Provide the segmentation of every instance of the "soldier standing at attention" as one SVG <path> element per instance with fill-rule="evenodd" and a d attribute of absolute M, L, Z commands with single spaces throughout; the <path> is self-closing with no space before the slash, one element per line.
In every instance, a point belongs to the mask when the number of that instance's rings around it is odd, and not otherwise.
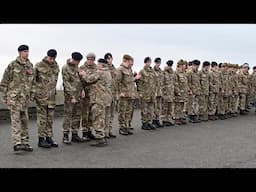
<path fill-rule="evenodd" d="M 141 111 L 142 129 L 148 130 L 151 129 L 156 129 L 155 125 L 151 124 L 153 119 L 154 106 L 156 91 L 155 76 L 154 71 L 151 67 L 151 58 L 147 56 L 144 60 L 144 67 L 139 73 L 140 78 L 137 82 L 137 88 L 141 101 Z"/>
<path fill-rule="evenodd" d="M 188 83 L 187 77 L 185 71 L 186 61 L 181 59 L 182 60 L 179 60 L 177 64 L 177 68 L 175 72 L 174 79 L 174 99 L 175 105 L 174 109 L 175 119 L 175 124 L 179 125 L 183 124 L 187 124 L 186 120 L 185 119 L 184 107 L 184 103 L 188 101 L 188 96 L 189 92 Z"/>
<path fill-rule="evenodd" d="M 199 60 L 196 60 L 192 61 L 192 68 L 186 73 L 188 82 L 189 93 L 188 98 L 187 106 L 187 110 L 189 118 L 189 121 L 192 123 L 198 123 L 200 122 L 198 118 L 199 116 L 199 100 L 201 91 L 200 80 L 200 76 L 198 70 L 200 63 L 200 61 Z"/>
<path fill-rule="evenodd" d="M 154 62 L 155 62 L 154 70 L 155 74 L 156 93 L 156 99 L 155 97 L 153 120 L 152 124 L 155 125 L 156 128 L 163 127 L 163 126 L 160 122 L 162 110 L 162 98 L 163 76 L 163 72 L 160 67 L 161 63 L 161 58 L 157 57 L 159 58 L 155 58 Z"/>
<path fill-rule="evenodd" d="M 3 103 L 7 105 L 10 111 L 11 119 L 11 132 L 12 142 L 14 146 L 13 148 L 14 152 L 18 152 L 24 150 L 32 153 L 33 149 L 29 144 L 28 121 L 28 115 L 27 111 L 30 100 L 34 100 L 30 96 L 34 94 L 35 90 L 32 89 L 33 75 L 34 75 L 33 64 L 28 60 L 29 52 L 29 47 L 26 45 L 20 45 L 18 48 L 19 56 L 6 67 L 0 86 L 0 91 L 3 95 Z"/>
<path fill-rule="evenodd" d="M 108 136 L 111 138 L 116 138 L 116 135 L 113 134 L 112 130 L 114 115 L 116 107 L 116 94 L 117 90 L 116 85 L 116 71 L 115 67 L 112 62 L 113 62 L 113 58 L 111 53 L 107 53 L 104 55 L 104 59 L 107 61 L 106 68 L 107 66 L 111 74 L 112 79 L 111 80 L 111 85 L 112 99 L 110 107 L 109 116 L 109 121 L 107 121 L 107 126 L 106 124 L 108 131 Z"/>
<path fill-rule="evenodd" d="M 58 144 L 52 140 L 53 134 L 53 122 L 55 106 L 56 86 L 58 78 L 59 71 L 59 67 L 56 61 L 55 61 L 57 54 L 56 50 L 51 49 L 47 52 L 47 56 L 43 58 L 43 60 L 35 65 L 35 73 L 34 78 L 33 85 L 36 91 L 35 95 L 35 99 L 37 106 L 37 123 L 39 139 L 38 144 L 39 147 L 49 148 L 52 147 L 58 147 Z"/>
<path fill-rule="evenodd" d="M 73 52 L 72 55 L 72 59 L 68 59 L 66 64 L 62 67 L 62 73 L 64 92 L 64 111 L 63 134 L 63 143 L 66 144 L 71 144 L 70 139 L 69 141 L 69 136 L 70 130 L 72 133 L 72 137 L 71 141 L 80 143 L 84 141 L 86 141 L 78 136 L 78 132 L 80 127 L 81 111 L 81 98 L 84 98 L 84 94 L 81 79 L 80 81 L 79 75 L 78 66 L 83 57 L 79 52 Z"/>
<path fill-rule="evenodd" d="M 173 112 L 174 102 L 173 104 L 174 98 L 174 73 L 172 68 L 173 62 L 172 60 L 168 60 L 166 63 L 167 65 L 164 69 L 163 75 L 164 73 L 163 84 L 163 88 L 162 92 L 163 96 L 163 111 L 162 109 L 163 125 L 166 126 L 174 126 L 173 117 L 174 117 Z"/>
<path fill-rule="evenodd" d="M 124 54 L 122 63 L 119 68 L 118 66 L 116 80 L 117 85 L 117 89 L 118 109 L 118 116 L 119 130 L 119 134 L 124 135 L 129 135 L 133 134 L 129 128 L 127 127 L 129 119 L 130 119 L 130 112 L 132 102 L 131 102 L 133 94 L 134 84 L 134 79 L 133 74 L 131 70 L 131 67 L 133 58 L 130 55 Z"/>

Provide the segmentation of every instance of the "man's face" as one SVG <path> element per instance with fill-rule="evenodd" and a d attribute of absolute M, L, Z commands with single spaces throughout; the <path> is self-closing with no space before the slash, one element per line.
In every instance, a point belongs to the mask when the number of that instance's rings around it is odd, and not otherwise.
<path fill-rule="evenodd" d="M 198 67 L 200 66 L 196 65 L 193 64 L 192 66 L 192 70 L 196 71 L 197 69 L 198 71 Z"/>
<path fill-rule="evenodd" d="M 96 58 L 90 57 L 87 58 L 87 63 L 88 65 L 92 65 L 94 63 L 95 59 Z"/>
<path fill-rule="evenodd" d="M 151 63 L 151 61 L 149 61 L 146 63 L 145 64 L 146 67 L 150 67 Z"/>
<path fill-rule="evenodd" d="M 244 73 L 248 72 L 248 67 L 244 66 L 242 69 Z"/>
<path fill-rule="evenodd" d="M 25 51 L 21 51 L 19 52 L 20 56 L 21 57 L 25 59 L 28 59 L 29 54 L 29 50 L 23 50 Z"/>
<path fill-rule="evenodd" d="M 79 65 L 80 61 L 72 59 L 72 62 L 70 62 L 74 65 Z"/>
<path fill-rule="evenodd" d="M 114 58 L 111 57 L 107 58 L 107 60 L 108 64 L 112 64 L 113 59 Z"/>
<path fill-rule="evenodd" d="M 132 60 L 129 61 L 129 65 L 132 69 L 134 62 L 133 60 Z"/>
<path fill-rule="evenodd" d="M 102 69 L 103 68 L 103 64 L 102 63 L 98 63 L 97 65 L 97 69 Z"/>
<path fill-rule="evenodd" d="M 205 71 L 209 71 L 209 67 L 211 66 L 205 66 L 204 69 Z"/>
<path fill-rule="evenodd" d="M 53 57 L 47 56 L 47 59 L 45 60 L 47 60 L 49 64 L 53 64 L 55 61 L 55 57 Z"/>
<path fill-rule="evenodd" d="M 160 68 L 160 64 L 162 63 L 155 63 L 155 66 L 158 70 Z"/>

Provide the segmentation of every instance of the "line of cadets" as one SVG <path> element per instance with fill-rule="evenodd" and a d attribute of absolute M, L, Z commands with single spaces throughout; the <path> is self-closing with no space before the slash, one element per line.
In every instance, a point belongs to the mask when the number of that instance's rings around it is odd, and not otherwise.
<path fill-rule="evenodd" d="M 172 70 L 173 60 L 168 60 L 163 71 L 160 67 L 161 58 L 156 58 L 154 67 L 151 67 L 151 57 L 144 58 L 144 68 L 138 73 L 132 71 L 134 60 L 130 55 L 124 55 L 120 66 L 116 69 L 112 63 L 113 59 L 111 53 L 107 53 L 95 64 L 96 55 L 92 53 L 87 54 L 85 63 L 79 67 L 78 66 L 83 57 L 80 52 L 73 52 L 70 58 L 62 68 L 64 95 L 63 143 L 67 144 L 96 140 L 90 146 L 106 146 L 109 138 L 116 138 L 112 131 L 112 124 L 116 107 L 118 112 L 119 135 L 132 135 L 133 126 L 131 125 L 136 98 L 140 101 L 142 129 L 147 130 L 153 130 L 160 127 L 186 124 L 188 118 L 190 123 L 197 123 L 210 120 L 224 119 L 237 116 L 237 114 L 245 115 L 249 112 L 250 106 L 255 104 L 256 82 L 256 70 L 254 66 L 251 76 L 248 72 L 250 66 L 246 63 L 240 66 L 236 64 L 209 62 L 205 60 L 199 72 L 200 60 L 194 60 L 190 62 L 183 60 L 178 60 L 176 71 Z M 29 101 L 35 101 L 37 105 L 38 146 L 43 148 L 58 147 L 58 143 L 52 139 L 53 135 L 52 127 L 55 105 L 56 86 L 59 72 L 59 68 L 56 61 L 57 51 L 53 49 L 49 50 L 41 62 L 37 63 L 34 68 L 28 59 L 28 45 L 22 45 L 18 48 L 19 56 L 6 69 L 1 83 L 0 90 L 3 94 L 3 103 L 7 105 L 11 112 L 12 128 L 12 138 L 14 146 L 14 151 L 34 151 L 28 142 L 27 119 L 27 109 Z M 77 133 L 82 130 L 82 137 Z M 72 135 L 70 140 L 69 135 L 70 131 Z"/>

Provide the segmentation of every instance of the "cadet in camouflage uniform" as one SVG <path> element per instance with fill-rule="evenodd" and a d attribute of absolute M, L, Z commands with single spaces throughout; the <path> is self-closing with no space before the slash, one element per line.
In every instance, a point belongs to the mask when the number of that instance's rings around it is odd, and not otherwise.
<path fill-rule="evenodd" d="M 169 60 L 165 63 L 168 65 L 164 68 L 163 77 L 164 75 L 163 82 L 163 87 L 162 91 L 163 97 L 162 115 L 163 123 L 164 126 L 173 126 L 174 124 L 173 119 L 174 97 L 174 72 L 172 68 L 173 62 L 172 60 Z"/>
<path fill-rule="evenodd" d="M 111 74 L 112 80 L 111 78 L 111 83 L 112 101 L 109 110 L 110 110 L 108 116 L 105 118 L 110 120 L 107 120 L 106 125 L 108 132 L 106 135 L 107 136 L 110 138 L 116 138 L 116 134 L 115 136 L 112 132 L 112 128 L 114 116 L 115 111 L 116 107 L 116 96 L 117 92 L 116 77 L 116 71 L 115 67 L 112 62 L 113 60 L 112 54 L 111 53 L 107 53 L 104 55 L 104 59 L 107 61 L 107 65 L 106 65 L 109 69 Z"/>
<path fill-rule="evenodd" d="M 62 67 L 62 73 L 64 92 L 64 111 L 63 134 L 63 143 L 68 144 L 72 144 L 69 140 L 69 133 L 71 129 L 72 134 L 72 138 L 71 141 L 74 142 L 83 142 L 84 140 L 78 136 L 78 132 L 80 127 L 81 109 L 81 98 L 85 97 L 83 90 L 82 83 L 79 76 L 79 70 L 78 66 L 83 57 L 79 52 L 73 52 L 72 55 L 72 59 L 68 59 L 66 64 Z"/>
<path fill-rule="evenodd" d="M 232 117 L 236 117 L 238 113 L 238 103 L 237 105 L 238 101 L 238 76 L 237 72 L 238 68 L 238 65 L 234 64 L 233 63 L 232 70 L 232 79 L 233 85 L 232 96 L 231 113 Z"/>
<path fill-rule="evenodd" d="M 181 59 L 182 60 L 179 60 L 177 64 L 177 68 L 175 72 L 174 79 L 174 99 L 175 105 L 174 110 L 175 118 L 175 122 L 177 125 L 186 124 L 185 116 L 184 111 L 184 103 L 188 101 L 188 84 L 187 77 L 185 71 L 185 66 L 187 62 L 186 61 Z"/>
<path fill-rule="evenodd" d="M 239 96 L 240 106 L 239 104 L 240 114 L 243 115 L 247 114 L 247 111 L 245 110 L 246 104 L 246 95 L 248 91 L 248 78 L 247 74 L 249 66 L 249 65 L 245 63 L 242 67 L 242 68 L 238 76 L 238 82 Z"/>
<path fill-rule="evenodd" d="M 81 69 L 80 74 L 85 81 L 90 84 L 89 100 L 90 102 L 91 109 L 91 113 L 92 127 L 95 132 L 95 136 L 96 142 L 92 144 L 90 145 L 99 147 L 107 145 L 107 141 L 105 135 L 106 133 L 109 134 L 106 131 L 106 116 L 110 111 L 110 107 L 112 99 L 111 86 L 111 81 L 112 79 L 111 74 L 108 68 L 103 66 L 108 62 L 104 59 L 98 59 L 97 69 L 94 73 L 86 72 L 82 70 Z M 109 110 L 106 110 L 107 106 Z"/>
<path fill-rule="evenodd" d="M 246 95 L 246 107 L 245 111 L 247 112 L 251 112 L 250 111 L 251 106 L 250 108 L 251 96 L 251 85 L 250 76 L 249 72 L 250 68 L 248 63 L 245 64 L 248 65 L 248 69 L 246 73 L 246 74 L 248 81 L 248 85 L 247 85 L 248 87 Z"/>
<path fill-rule="evenodd" d="M 133 134 L 130 129 L 129 130 L 127 126 L 129 123 L 130 115 L 131 115 L 129 111 L 130 111 L 132 102 L 131 102 L 133 94 L 134 85 L 134 81 L 133 74 L 131 70 L 131 67 L 133 58 L 129 55 L 127 55 L 127 54 L 123 56 L 123 61 L 119 68 L 118 66 L 116 80 L 117 85 L 118 113 L 119 133 L 119 134 L 124 135 L 129 135 Z"/>
<path fill-rule="evenodd" d="M 189 118 L 189 121 L 193 123 L 198 123 L 200 122 L 198 118 L 199 112 L 199 100 L 201 89 L 200 81 L 200 77 L 198 72 L 199 64 L 200 66 L 200 62 L 199 60 L 195 60 L 193 61 L 192 62 L 192 68 L 186 73 L 188 82 L 188 86 L 189 92 L 187 106 L 187 110 Z"/>
<path fill-rule="evenodd" d="M 36 91 L 35 95 L 35 99 L 37 106 L 37 123 L 39 139 L 38 144 L 39 147 L 49 148 L 52 147 L 58 147 L 58 144 L 52 140 L 53 134 L 53 122 L 55 106 L 56 86 L 58 78 L 59 71 L 59 67 L 56 61 L 55 61 L 57 54 L 56 50 L 51 49 L 47 52 L 47 56 L 43 58 L 43 60 L 35 65 L 35 71 L 33 85 Z"/>
<path fill-rule="evenodd" d="M 161 117 L 162 107 L 162 95 L 163 73 L 160 67 L 161 62 L 161 58 L 157 57 L 159 58 L 155 58 L 154 62 L 155 62 L 154 70 L 155 74 L 155 80 L 156 86 L 155 84 L 156 90 L 156 96 L 154 106 L 153 122 L 152 123 L 156 128 L 163 127 L 163 126 L 159 121 Z"/>
<path fill-rule="evenodd" d="M 214 60 L 211 64 L 211 69 L 209 73 L 209 93 L 208 110 L 209 120 L 216 120 L 219 118 L 215 115 L 217 111 L 218 98 L 219 94 L 220 78 L 220 74 L 218 71 L 218 65 Z"/>
<path fill-rule="evenodd" d="M 0 90 L 3 96 L 3 103 L 7 104 L 9 111 L 10 109 L 11 121 L 11 132 L 12 142 L 14 146 L 13 148 L 15 152 L 22 151 L 22 150 L 30 152 L 34 150 L 29 144 L 28 121 L 28 116 L 27 111 L 28 105 L 30 100 L 34 100 L 30 96 L 33 95 L 35 90 L 32 89 L 32 85 L 33 77 L 34 72 L 32 63 L 28 60 L 29 51 L 29 47 L 26 45 L 22 45 L 18 47 L 19 56 L 15 60 L 11 62 L 5 70 L 0 86 Z"/>
<path fill-rule="evenodd" d="M 188 96 L 188 101 L 184 103 L 184 113 L 187 114 L 188 113 L 188 109 L 189 105 L 188 102 L 190 102 L 190 107 L 191 105 L 191 98 L 190 100 Z M 186 68 L 185 71 L 187 75 L 188 73 L 188 72 L 192 70 L 192 61 L 189 61 L 187 65 L 186 64 Z"/>
<path fill-rule="evenodd" d="M 83 87 L 85 92 L 85 96 L 81 101 L 81 109 L 82 127 L 81 127 L 83 135 L 83 139 L 86 141 L 88 141 L 92 139 L 95 139 L 95 137 L 92 132 L 91 123 L 92 125 L 91 114 L 91 108 L 89 96 L 90 92 L 90 88 L 91 86 L 90 84 L 85 82 L 86 81 L 82 81 L 83 83 Z M 97 68 L 96 69 L 96 65 L 94 62 L 96 58 L 96 55 L 93 53 L 88 53 L 86 57 L 87 59 L 87 60 L 81 67 L 80 65 L 80 70 L 82 70 L 86 72 L 86 74 L 92 74 L 96 72 Z"/>
<path fill-rule="evenodd" d="M 200 102 L 199 109 L 199 116 L 200 120 L 204 121 L 208 121 L 208 108 L 209 90 L 209 81 L 210 77 L 209 76 L 209 72 L 210 62 L 206 61 L 204 61 L 202 67 L 201 71 L 199 73 L 201 89 L 201 91 L 199 99 L 199 104 Z"/>
<path fill-rule="evenodd" d="M 253 69 L 253 73 L 251 75 L 251 79 L 250 77 L 251 81 L 251 90 L 252 88 L 251 92 L 252 98 L 252 102 L 253 106 L 255 106 L 256 108 L 256 66 L 254 66 Z M 256 113 L 256 110 L 255 111 Z"/>
<path fill-rule="evenodd" d="M 141 116 L 142 126 L 141 128 L 145 130 L 153 129 L 157 128 L 152 124 L 151 124 L 153 119 L 154 113 L 153 115 L 154 110 L 154 106 L 156 91 L 155 93 L 156 88 L 155 79 L 155 75 L 154 71 L 150 65 L 151 65 L 151 58 L 147 56 L 144 60 L 144 64 L 145 64 L 144 68 L 139 72 L 140 77 L 138 81 L 137 82 L 137 88 L 141 101 Z"/>
<path fill-rule="evenodd" d="M 136 80 L 134 79 L 134 83 L 133 83 L 134 85 L 132 91 L 132 99 L 128 101 L 132 103 L 127 105 L 131 108 L 128 108 L 127 110 L 128 114 L 131 114 L 129 115 L 128 116 L 127 125 L 126 125 L 128 129 L 132 130 L 134 129 L 131 124 L 133 117 L 133 115 L 135 107 L 135 101 L 138 97 L 137 89 L 136 84 Z M 131 73 L 133 73 L 133 76 L 135 78 L 137 75 L 136 71 L 134 74 L 132 70 L 132 68 L 134 63 L 134 59 L 133 58 L 129 61 L 131 62 L 130 67 Z"/>
<path fill-rule="evenodd" d="M 113 101 L 112 88 L 113 84 L 111 72 L 110 72 L 107 60 L 103 59 L 100 59 L 98 60 L 97 71 L 95 72 L 100 71 L 104 72 L 105 75 L 104 76 L 105 78 L 103 84 L 106 90 L 105 91 L 106 98 L 111 98 L 108 103 L 107 101 L 106 101 L 104 109 L 105 109 L 105 118 L 104 116 L 105 122 L 105 138 L 107 139 L 117 137 L 112 133 L 112 129 L 110 133 L 110 126 L 112 127 L 111 123 L 110 125 L 111 115 L 111 105 Z M 93 85 L 92 86 L 93 88 Z"/>

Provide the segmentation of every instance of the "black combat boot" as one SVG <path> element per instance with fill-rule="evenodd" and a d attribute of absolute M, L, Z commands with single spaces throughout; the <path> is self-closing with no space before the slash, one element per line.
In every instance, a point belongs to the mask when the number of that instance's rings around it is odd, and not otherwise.
<path fill-rule="evenodd" d="M 160 128 L 159 127 L 157 123 L 157 120 L 153 120 L 152 122 L 152 126 L 153 124 L 156 128 Z"/>
<path fill-rule="evenodd" d="M 71 141 L 69 139 L 69 134 L 68 133 L 64 133 L 63 138 L 63 143 L 66 144 L 71 144 Z"/>
<path fill-rule="evenodd" d="M 83 132 L 82 135 L 83 142 L 84 140 L 86 142 L 91 140 L 89 136 L 88 137 L 88 132 Z"/>
<path fill-rule="evenodd" d="M 27 152 L 32 152 L 33 150 L 33 148 L 28 144 L 23 144 L 23 150 Z"/>
<path fill-rule="evenodd" d="M 90 146 L 99 147 L 103 147 L 108 145 L 107 140 L 108 139 L 103 138 L 101 139 L 96 139 L 95 143 L 90 144 Z"/>
<path fill-rule="evenodd" d="M 88 136 L 91 140 L 95 140 L 96 138 L 91 131 L 88 131 Z"/>
<path fill-rule="evenodd" d="M 109 134 L 109 138 L 116 138 L 116 134 L 115 136 L 111 131 Z"/>
<path fill-rule="evenodd" d="M 149 126 L 151 130 L 155 130 L 156 128 L 156 126 L 152 124 L 148 123 L 148 128 Z"/>
<path fill-rule="evenodd" d="M 159 120 L 156 120 L 156 122 L 159 128 L 164 127 L 163 124 L 161 124 Z"/>
<path fill-rule="evenodd" d="M 123 135 L 127 135 L 126 136 L 130 134 L 128 133 L 126 128 L 120 128 L 119 130 L 119 134 Z"/>
<path fill-rule="evenodd" d="M 133 132 L 129 129 L 127 129 L 127 131 L 129 135 L 133 135 Z"/>
<path fill-rule="evenodd" d="M 52 145 L 47 142 L 46 141 L 44 137 L 39 137 L 38 147 L 46 148 L 50 148 L 51 146 Z"/>
<path fill-rule="evenodd" d="M 54 141 L 53 141 L 51 137 L 46 137 L 46 142 L 52 146 L 50 147 L 58 147 L 58 143 Z"/>
<path fill-rule="evenodd" d="M 84 141 L 81 137 L 79 137 L 77 133 L 72 133 L 72 137 L 71 141 L 74 142 L 80 143 Z"/>
<path fill-rule="evenodd" d="M 143 123 L 141 129 L 148 130 L 152 129 L 148 126 L 148 123 Z"/>
<path fill-rule="evenodd" d="M 195 123 L 195 120 L 196 116 L 194 115 L 190 115 L 188 116 L 189 118 L 189 122 L 191 123 Z"/>
<path fill-rule="evenodd" d="M 25 147 L 21 144 L 17 144 L 13 146 L 14 153 L 15 152 L 22 151 L 24 148 Z"/>

